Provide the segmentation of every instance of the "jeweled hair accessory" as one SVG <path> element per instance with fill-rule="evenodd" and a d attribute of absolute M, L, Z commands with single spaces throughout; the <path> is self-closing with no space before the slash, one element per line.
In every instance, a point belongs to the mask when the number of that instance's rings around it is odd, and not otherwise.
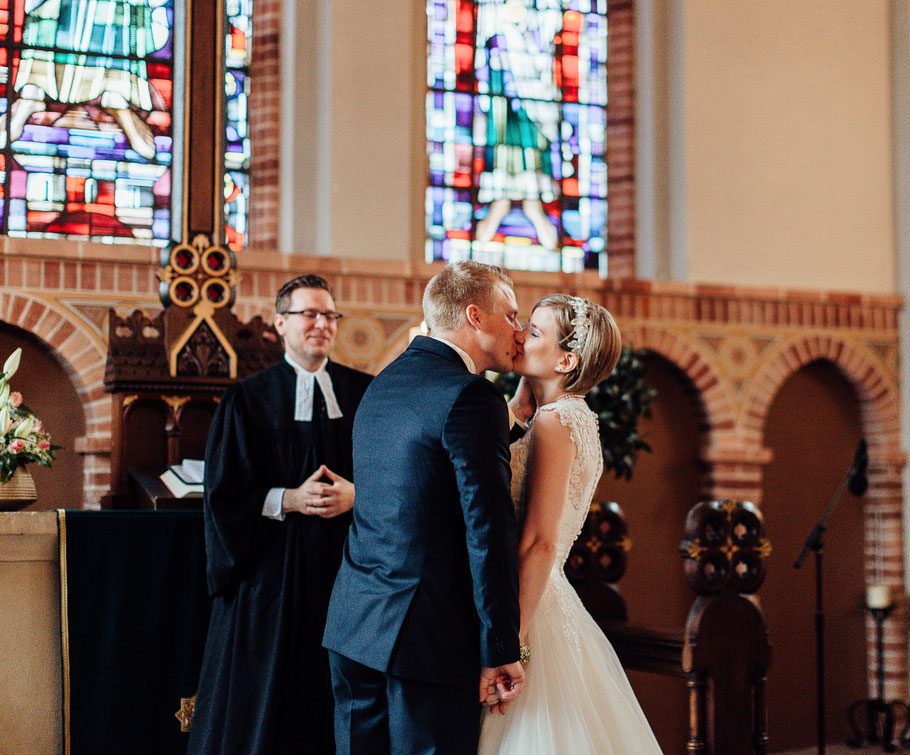
<path fill-rule="evenodd" d="M 570 323 L 573 328 L 572 338 L 567 345 L 569 349 L 577 354 L 581 352 L 591 325 L 589 314 L 589 305 L 587 301 L 579 297 L 570 297 L 570 302 L 575 314 Z"/>

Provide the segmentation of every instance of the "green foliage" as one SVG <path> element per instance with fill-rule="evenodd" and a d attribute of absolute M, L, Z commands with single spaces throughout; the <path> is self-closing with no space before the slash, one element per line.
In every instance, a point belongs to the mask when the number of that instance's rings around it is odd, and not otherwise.
<path fill-rule="evenodd" d="M 599 428 L 605 471 L 612 471 L 616 478 L 631 479 L 638 452 L 651 450 L 638 428 L 639 417 L 651 417 L 651 407 L 657 392 L 645 382 L 644 351 L 623 346 L 619 361 L 611 376 L 596 386 L 586 395 L 586 402 L 598 418 Z M 515 372 L 497 376 L 495 381 L 507 398 L 513 396 L 520 378 Z"/>
<path fill-rule="evenodd" d="M 624 346 L 617 366 L 608 379 L 595 386 L 587 395 L 586 401 L 598 417 L 605 470 L 612 471 L 616 478 L 631 479 L 638 451 L 651 449 L 638 429 L 639 417 L 651 417 L 651 407 L 657 392 L 645 382 L 644 351 Z"/>

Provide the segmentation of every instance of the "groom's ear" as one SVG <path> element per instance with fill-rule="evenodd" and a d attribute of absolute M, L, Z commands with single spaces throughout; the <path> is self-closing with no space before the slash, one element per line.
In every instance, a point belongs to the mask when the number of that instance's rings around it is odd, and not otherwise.
<path fill-rule="evenodd" d="M 476 329 L 480 329 L 480 311 L 476 304 L 469 304 L 465 309 L 465 314 L 466 322 L 472 327 Z"/>

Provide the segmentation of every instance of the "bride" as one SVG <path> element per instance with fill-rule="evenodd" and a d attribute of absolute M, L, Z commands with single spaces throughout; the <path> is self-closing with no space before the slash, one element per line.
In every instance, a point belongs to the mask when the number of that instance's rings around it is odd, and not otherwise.
<path fill-rule="evenodd" d="M 582 298 L 558 294 L 544 297 L 535 306 L 525 336 L 523 353 L 515 360 L 514 368 L 530 386 L 538 408 L 524 437 L 512 445 L 512 493 L 522 524 L 519 547 L 521 628 L 520 638 L 530 651 L 523 694 L 503 711 L 495 697 L 488 700 L 491 712 L 483 715 L 479 754 L 549 755 L 612 753 L 623 755 L 661 752 L 613 649 L 565 577 L 563 567 L 571 547 L 583 526 L 603 464 L 596 417 L 582 400 L 587 391 L 610 374 L 618 361 L 621 345 L 617 325 L 607 310 Z"/>

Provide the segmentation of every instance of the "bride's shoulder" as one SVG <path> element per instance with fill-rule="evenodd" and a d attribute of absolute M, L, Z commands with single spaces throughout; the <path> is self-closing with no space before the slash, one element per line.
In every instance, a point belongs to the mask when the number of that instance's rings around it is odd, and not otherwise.
<path fill-rule="evenodd" d="M 535 415 L 532 422 L 533 434 L 536 438 L 542 438 L 559 442 L 571 441 L 571 422 L 567 422 L 566 417 L 556 404 L 552 404 L 546 407 L 542 407 Z"/>
<path fill-rule="evenodd" d="M 531 454 L 538 462 L 543 461 L 545 467 L 550 468 L 554 464 L 560 465 L 570 464 L 576 452 L 576 445 L 572 428 L 563 422 L 558 411 L 538 411 L 533 420 L 530 436 Z"/>

